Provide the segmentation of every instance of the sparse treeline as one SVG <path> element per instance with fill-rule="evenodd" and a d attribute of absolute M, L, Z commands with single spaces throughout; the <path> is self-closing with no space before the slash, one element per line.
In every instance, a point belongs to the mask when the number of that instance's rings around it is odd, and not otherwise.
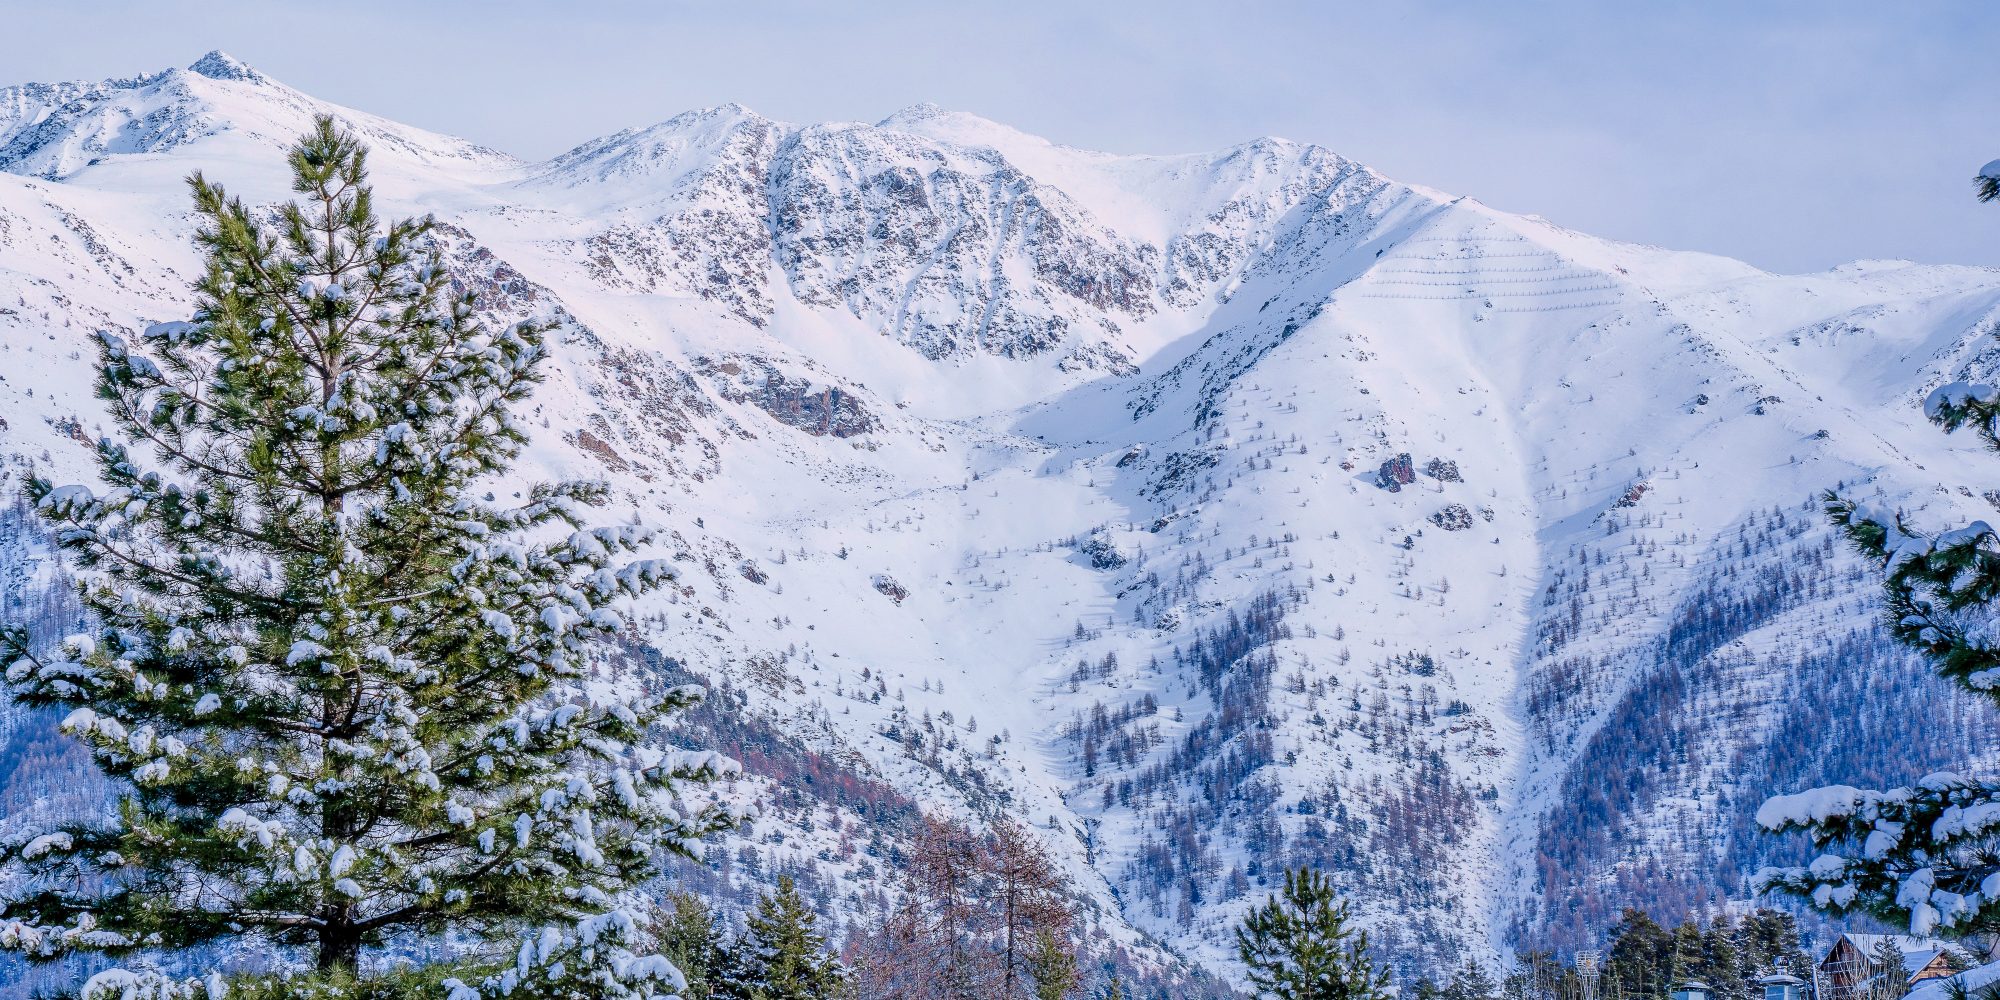
<path fill-rule="evenodd" d="M 861 995 L 869 1000 L 981 1000 L 1028 998 L 1059 1000 L 1074 993 L 1082 980 L 1072 939 L 1075 921 L 1066 883 L 1030 832 L 1010 820 L 999 821 L 984 837 L 953 823 L 927 818 L 921 821 L 903 865 L 900 900 L 882 924 L 852 936 L 846 948 Z"/>
<path fill-rule="evenodd" d="M 687 976 L 686 1000 L 917 1000 L 1037 1000 L 1132 995 L 1118 975 L 1119 957 L 1111 948 L 1087 949 L 1071 888 L 1032 831 L 1007 818 L 998 819 L 983 832 L 935 817 L 922 817 L 900 857 L 896 898 L 881 919 L 848 923 L 844 942 L 823 929 L 814 900 L 807 899 L 789 876 L 779 875 L 777 889 L 757 903 L 741 932 L 731 932 L 729 917 L 690 892 L 669 893 L 659 907 L 660 948 Z M 1149 985 L 1137 995 L 1162 995 Z"/>
<path fill-rule="evenodd" d="M 102 337 L 98 390 L 127 439 L 98 445 L 100 488 L 27 481 L 24 495 L 57 544 L 87 571 L 77 604 L 28 605 L 12 580 L 1 642 L 16 703 L 66 712 L 61 727 L 108 779 L 114 814 L 52 816 L 1 843 L 0 946 L 34 962 L 98 955 L 129 963 L 79 983 L 83 997 L 531 998 L 691 996 L 694 1000 L 1065 999 L 1085 984 L 1068 886 L 1030 830 L 1003 818 L 979 835 L 960 825 L 917 817 L 895 899 L 877 925 L 848 926 L 847 964 L 836 958 L 811 903 L 786 875 L 729 936 L 702 901 L 681 892 L 654 906 L 666 860 L 739 817 L 693 791 L 734 764 L 662 742 L 667 715 L 700 702 L 688 685 L 629 697 L 591 680 L 596 666 L 618 655 L 628 598 L 672 578 L 663 560 L 617 561 L 649 541 L 639 528 L 583 529 L 579 517 L 608 494 L 594 483 L 533 486 L 514 509 L 477 498 L 474 484 L 506 471 L 527 439 L 508 414 L 539 382 L 544 324 L 487 325 L 470 294 L 454 299 L 427 219 L 381 224 L 373 214 L 361 143 L 324 117 L 290 152 L 298 201 L 279 208 L 273 225 L 198 176 L 192 180 L 206 265 L 192 321 L 154 325 L 137 343 Z M 219 956 L 249 954 L 255 972 L 212 971 Z"/>
<path fill-rule="evenodd" d="M 1595 965 L 1579 965 L 1575 959 L 1561 960 L 1546 951 L 1518 955 L 1515 967 L 1496 983 L 1484 969 L 1469 964 L 1438 984 L 1420 982 L 1414 991 L 1421 1000 L 1472 1000 L 1497 994 L 1511 1000 L 1582 1000 L 1586 998 L 1663 1000 L 1674 984 L 1694 979 L 1710 985 L 1716 997 L 1740 998 L 1758 991 L 1751 985 L 1759 978 L 1780 972 L 1809 977 L 1812 959 L 1804 952 L 1795 917 L 1781 911 L 1762 908 L 1739 918 L 1724 912 L 1705 923 L 1692 919 L 1670 929 L 1642 911 L 1628 909 L 1606 936 Z"/>
<path fill-rule="evenodd" d="M 2000 932 L 2000 872 L 1996 872 L 1994 837 L 2000 818 L 2000 779 L 1940 771 L 1899 787 L 1866 789 L 1840 783 L 1770 798 L 1756 811 L 1757 824 L 1771 831 L 1803 833 L 1817 854 L 1809 863 L 1767 868 L 1756 877 L 1759 888 L 1796 895 L 1820 910 L 1835 913 L 1864 912 L 1907 927 L 1913 935 L 1962 937 Z M 1932 533 L 1905 512 L 1849 493 L 1829 492 L 1823 496 L 1826 514 L 1857 551 L 1880 569 L 1884 591 L 1882 622 L 1893 637 L 1925 660 L 1936 675 L 1977 699 L 2000 704 L 2000 645 L 1993 623 L 2000 606 L 2000 532 L 1983 519 Z M 1977 435 L 1988 453 L 2000 452 L 2000 385 L 1956 380 L 1936 387 L 1924 399 L 1924 416 L 1948 434 L 1965 428 Z M 1975 179 L 1980 202 L 2000 199 L 2000 161 L 1993 161 Z"/>
<path fill-rule="evenodd" d="M 741 725 L 733 691 L 705 707 L 688 685 L 620 693 L 592 676 L 629 633 L 629 599 L 673 579 L 664 561 L 625 560 L 650 542 L 637 528 L 584 529 L 581 517 L 608 494 L 592 483 L 529 487 L 509 507 L 478 487 L 507 472 L 527 437 L 508 416 L 540 379 L 545 325 L 488 326 L 470 296 L 454 298 L 427 219 L 382 224 L 373 216 L 359 142 L 324 117 L 290 154 L 300 201 L 264 218 L 197 176 L 192 180 L 206 261 L 193 321 L 154 325 L 135 341 L 101 337 L 98 392 L 126 441 L 98 445 L 102 490 L 30 479 L 23 496 L 87 577 L 76 601 L 29 601 L 23 580 L 0 578 L 1 645 L 14 700 L 61 723 L 116 809 L 38 803 L 0 847 L 0 946 L 29 961 L 130 960 L 83 985 L 83 1000 L 511 998 L 652 1000 L 1123 1000 L 1134 983 L 1118 949 L 1088 929 L 1072 887 L 1034 830 L 1002 814 L 982 830 L 925 815 L 889 790 Z M 1394 653 L 1362 683 L 1329 686 L 1275 656 L 1300 593 L 1269 591 L 1170 654 L 1213 710 L 1168 741 L 1154 695 L 1078 714 L 1063 733 L 1098 804 L 1151 814 L 1157 831 L 1136 846 L 1129 903 L 1188 925 L 1205 892 L 1240 899 L 1284 868 L 1283 883 L 1235 932 L 1253 995 L 1272 1000 L 1378 1000 L 1391 994 L 1388 965 L 1422 964 L 1432 943 L 1373 950 L 1335 885 L 1422 900 L 1449 888 L 1448 849 L 1473 817 L 1473 798 L 1422 736 L 1468 706 L 1439 701 L 1429 654 Z M 1925 933 L 2000 929 L 1990 840 L 2000 783 L 1943 776 L 1882 794 L 1838 787 L 1771 801 L 1760 822 L 1854 854 L 1767 873 L 1764 882 L 1830 909 L 1864 908 Z M 695 715 L 775 776 L 798 774 L 826 801 L 907 834 L 890 846 L 875 823 L 867 850 L 894 867 L 896 890 L 846 920 L 787 872 L 744 914 L 661 880 L 669 859 L 742 818 L 697 787 L 736 767 L 713 754 L 679 752 L 666 727 L 674 714 Z M 1601 874 L 1582 860 L 1607 853 L 1654 757 L 1689 755 L 1672 712 L 1686 679 L 1726 637 L 1797 604 L 1838 594 L 1831 544 L 1774 508 L 1757 535 L 1739 530 L 1736 560 L 1793 545 L 1789 565 L 1746 593 L 1714 582 L 1675 617 L 1660 654 L 1677 671 L 1647 678 L 1621 719 L 1583 757 L 1630 779 L 1601 793 L 1566 787 L 1580 824 L 1543 831 L 1544 889 L 1569 890 Z M 1411 983 L 1416 1000 L 1656 1000 L 1684 979 L 1742 998 L 1761 975 L 1809 972 L 1794 917 L 1771 909 L 1668 926 L 1628 908 L 1593 963 L 1531 951 L 1502 973 L 1469 962 Z M 2000 536 L 1982 522 L 1932 538 L 1888 512 L 1828 496 L 1832 518 L 1888 572 L 1891 633 L 1975 697 L 1995 698 L 2000 656 L 1985 619 L 2000 592 Z M 1276 822 L 1271 692 L 1300 696 L 1321 742 L 1346 732 L 1400 759 L 1394 786 L 1327 783 L 1296 799 L 1297 833 Z M 1593 553 L 1550 580 L 1542 647 L 1553 654 L 1585 632 Z M 2000 388 L 1953 383 L 1931 395 L 1930 416 L 1948 429 L 1972 425 L 2000 451 Z M 936 769 L 959 738 L 903 710 L 886 733 Z M 1563 662 L 1528 687 L 1539 716 L 1581 692 L 1592 665 Z M 1614 894 L 1549 891 L 1591 924 Z M 1119 674 L 1111 654 L 1072 672 L 1072 689 Z M 227 976 L 205 960 L 255 952 L 264 967 Z M 1240 858 L 1216 846 L 1218 826 L 1245 847 Z M 1336 877 L 1294 861 L 1338 861 Z"/>

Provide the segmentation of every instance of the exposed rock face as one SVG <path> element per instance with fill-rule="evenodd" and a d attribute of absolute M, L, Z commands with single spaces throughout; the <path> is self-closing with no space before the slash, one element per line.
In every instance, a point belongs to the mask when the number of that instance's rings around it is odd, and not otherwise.
<path fill-rule="evenodd" d="M 1267 137 L 1234 148 L 1217 158 L 1217 170 L 1239 181 L 1221 192 L 1207 213 L 1185 232 L 1168 240 L 1161 299 L 1177 307 L 1191 307 L 1211 293 L 1221 294 L 1227 281 L 1255 261 L 1257 233 L 1271 232 L 1282 215 L 1301 208 L 1311 217 L 1292 235 L 1301 243 L 1343 227 L 1335 221 L 1348 206 L 1365 200 L 1381 187 L 1384 179 L 1354 162 L 1323 148 Z M 1281 242 L 1273 251 L 1295 249 L 1299 243 Z"/>
<path fill-rule="evenodd" d="M 1154 311 L 1153 276 L 1158 250 L 1120 238 L 1060 191 L 1042 186 L 990 149 L 963 150 L 888 127 L 820 124 L 787 135 L 773 158 L 770 185 L 774 252 L 794 295 L 810 305 L 843 307 L 932 359 L 974 352 L 1021 358 L 1054 351 L 1074 339 L 1116 334 L 1118 317 L 1140 318 Z"/>
<path fill-rule="evenodd" d="M 697 296 L 756 326 L 771 323 L 778 288 L 810 307 L 842 309 L 930 359 L 989 354 L 1010 358 L 1053 357 L 1062 370 L 1136 373 L 1126 327 L 1160 312 L 1219 300 L 1249 270 L 1310 257 L 1352 231 L 1357 211 L 1390 185 L 1384 177 L 1319 147 L 1266 138 L 1210 157 L 1140 158 L 1134 169 L 1160 173 L 1188 202 L 1173 231 L 1135 238 L 1012 158 L 1006 138 L 1039 143 L 988 122 L 921 106 L 874 125 L 849 123 L 788 127 L 731 104 L 596 140 L 545 164 L 524 183 L 560 211 L 608 220 L 563 245 L 593 279 L 611 288 Z"/>
<path fill-rule="evenodd" d="M 1460 472 L 1458 464 L 1454 461 L 1438 458 L 1432 458 L 1425 465 L 1424 472 L 1441 482 L 1458 483 L 1464 481 Z"/>
<path fill-rule="evenodd" d="M 612 224 L 576 242 L 591 277 L 611 287 L 648 292 L 685 292 L 717 304 L 732 315 L 759 327 L 769 322 L 773 309 L 768 277 L 772 246 L 769 234 L 767 184 L 770 159 L 781 135 L 781 126 L 734 105 L 681 115 L 644 130 L 631 130 L 593 141 L 556 158 L 527 183 L 532 187 L 591 205 L 608 198 L 624 201 Z"/>
<path fill-rule="evenodd" d="M 637 474 L 650 482 L 662 472 L 702 481 L 720 471 L 720 448 L 701 425 L 721 422 L 725 431 L 736 431 L 731 422 L 718 420 L 717 406 L 702 389 L 693 374 L 658 355 L 630 350 L 605 350 L 595 365 L 590 384 L 602 393 L 606 403 L 600 427 L 605 437 L 618 437 L 629 447 L 623 457 L 650 467 Z"/>
<path fill-rule="evenodd" d="M 1471 528 L 1474 523 L 1471 511 L 1462 504 L 1452 503 L 1429 516 L 1429 520 L 1439 528 L 1449 531 L 1459 531 Z"/>
<path fill-rule="evenodd" d="M 453 296 L 472 294 L 483 314 L 503 323 L 505 318 L 532 315 L 550 300 L 547 290 L 529 279 L 511 264 L 475 241 L 473 234 L 459 226 L 440 221 L 433 224 L 431 237 L 450 276 Z M 566 318 L 565 313 L 555 318 Z"/>
<path fill-rule="evenodd" d="M 64 177 L 114 151 L 169 151 L 214 133 L 218 123 L 191 94 L 186 94 L 186 77 L 193 71 L 169 70 L 158 74 L 101 83 L 32 84 L 0 90 L 0 139 L 0 167 L 53 180 Z M 167 91 L 176 98 L 165 114 L 156 111 L 142 117 L 119 113 L 117 106 L 130 94 Z"/>
<path fill-rule="evenodd" d="M 700 359 L 701 372 L 716 379 L 719 394 L 729 401 L 754 405 L 787 426 L 817 436 L 847 438 L 867 434 L 880 428 L 880 424 L 853 392 L 834 385 L 818 386 L 810 379 L 786 374 L 765 358 L 736 356 L 720 360 Z"/>
<path fill-rule="evenodd" d="M 1177 451 L 1166 456 L 1156 464 L 1150 489 L 1155 496 L 1162 496 L 1186 489 L 1199 474 L 1220 464 L 1221 456 L 1218 450 L 1211 448 L 1189 451 Z"/>
<path fill-rule="evenodd" d="M 873 588 L 890 599 L 899 606 L 909 595 L 909 591 L 893 577 L 887 574 L 876 574 L 871 581 Z"/>
<path fill-rule="evenodd" d="M 1104 570 L 1115 569 L 1126 564 L 1128 558 L 1121 552 L 1105 527 L 1101 526 L 1093 530 L 1078 543 L 1078 548 L 1089 560 L 1093 568 Z"/>
<path fill-rule="evenodd" d="M 326 107 L 221 52 L 211 52 L 187 67 L 103 82 L 32 83 L 0 88 L 0 170 L 58 181 L 116 154 L 166 154 L 228 130 L 246 133 L 284 145 L 297 135 L 297 121 Z M 346 111 L 342 121 L 375 148 L 428 161 L 486 162 L 496 166 L 513 162 L 507 155 L 458 140 L 403 128 L 373 116 Z M 254 89 L 261 101 L 248 109 L 243 102 L 217 103 L 218 94 Z M 226 108 L 253 113 L 233 115 Z"/>
<path fill-rule="evenodd" d="M 1401 453 L 1382 463 L 1377 473 L 1377 485 L 1390 492 L 1400 492 L 1401 487 L 1415 483 L 1415 469 L 1412 456 L 1408 453 Z"/>

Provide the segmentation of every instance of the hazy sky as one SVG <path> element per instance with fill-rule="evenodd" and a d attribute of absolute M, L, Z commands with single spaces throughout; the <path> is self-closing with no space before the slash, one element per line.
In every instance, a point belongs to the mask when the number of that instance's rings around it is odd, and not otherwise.
<path fill-rule="evenodd" d="M 2000 208 L 1972 201 L 1970 175 L 2000 152 L 2000 87 L 1994 86 L 2000 3 L 1641 3 L 1600 2 L 1136 3 L 769 2 L 352 0 L 338 5 L 277 0 L 117 3 L 76 0 L 0 0 L 0 82 L 111 77 L 185 64 L 218 47 L 318 97 L 539 158 L 598 134 L 733 100 L 785 121 L 874 120 L 920 100 L 977 113 L 1071 145 L 1130 152 L 1207 150 L 1268 133 L 1324 144 L 1390 174 L 1604 236 L 1729 254 L 1775 270 L 1810 270 L 1865 256 L 2000 265 Z"/>

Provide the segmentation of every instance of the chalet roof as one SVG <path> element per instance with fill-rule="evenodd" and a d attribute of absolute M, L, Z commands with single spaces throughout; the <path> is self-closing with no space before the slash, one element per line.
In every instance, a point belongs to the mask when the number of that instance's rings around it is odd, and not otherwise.
<path fill-rule="evenodd" d="M 1954 984 L 1963 988 L 1966 994 L 1976 994 L 1983 989 L 2000 982 L 2000 961 L 1976 967 L 1956 975 L 1923 981 L 1915 985 L 1904 1000 L 1946 1000 L 1952 995 Z"/>
<path fill-rule="evenodd" d="M 1906 935 L 1843 933 L 1820 959 L 1822 965 L 1830 958 L 1842 939 L 1846 940 L 1865 956 L 1873 956 L 1884 942 L 1893 942 L 1901 956 L 1906 975 L 1915 976 L 1947 949 L 1948 945 L 1940 939 L 1922 938 Z"/>

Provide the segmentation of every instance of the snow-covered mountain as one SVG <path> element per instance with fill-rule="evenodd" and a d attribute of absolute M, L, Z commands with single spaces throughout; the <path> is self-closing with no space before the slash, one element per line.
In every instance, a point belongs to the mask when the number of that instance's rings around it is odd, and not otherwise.
<path fill-rule="evenodd" d="M 689 584 L 647 608 L 643 642 L 727 692 L 742 717 L 721 728 L 777 808 L 718 854 L 718 881 L 745 884 L 791 869 L 864 918 L 894 873 L 885 858 L 911 808 L 1026 817 L 1060 854 L 1108 938 L 1171 966 L 1171 952 L 1227 971 L 1227 930 L 1285 864 L 1322 864 L 1351 890 L 1403 968 L 1585 938 L 1629 902 L 1674 912 L 1743 899 L 1746 873 L 1779 845 L 1749 833 L 1747 815 L 1770 786 L 1986 763 L 1974 733 L 1994 723 L 1884 644 L 1872 621 L 1873 578 L 1831 539 L 1813 498 L 1836 484 L 1947 522 L 2000 506 L 1991 458 L 1924 425 L 1915 401 L 1939 381 L 1993 368 L 2000 271 L 1877 261 L 1786 277 L 1718 257 L 1610 242 L 1391 179 L 1321 147 L 1265 138 L 1213 154 L 1129 157 L 1062 147 L 973 116 L 920 105 L 875 123 L 786 124 L 728 105 L 595 140 L 539 164 L 318 101 L 216 52 L 185 69 L 114 81 L 0 89 L 0 468 L 83 479 L 102 420 L 90 392 L 90 335 L 183 316 L 194 262 L 183 177 L 197 169 L 257 203 L 286 196 L 281 150 L 315 112 L 330 111 L 366 137 L 384 212 L 437 214 L 455 273 L 497 312 L 562 317 L 554 376 L 535 399 L 529 475 L 608 478 L 619 517 L 667 528 Z M 10 724 L 4 755 L 17 816 L 51 752 L 31 726 Z M 24 540 L 0 567 L 10 612 L 31 608 L 54 569 Z M 1923 736 L 1884 764 L 1867 751 Z"/>

